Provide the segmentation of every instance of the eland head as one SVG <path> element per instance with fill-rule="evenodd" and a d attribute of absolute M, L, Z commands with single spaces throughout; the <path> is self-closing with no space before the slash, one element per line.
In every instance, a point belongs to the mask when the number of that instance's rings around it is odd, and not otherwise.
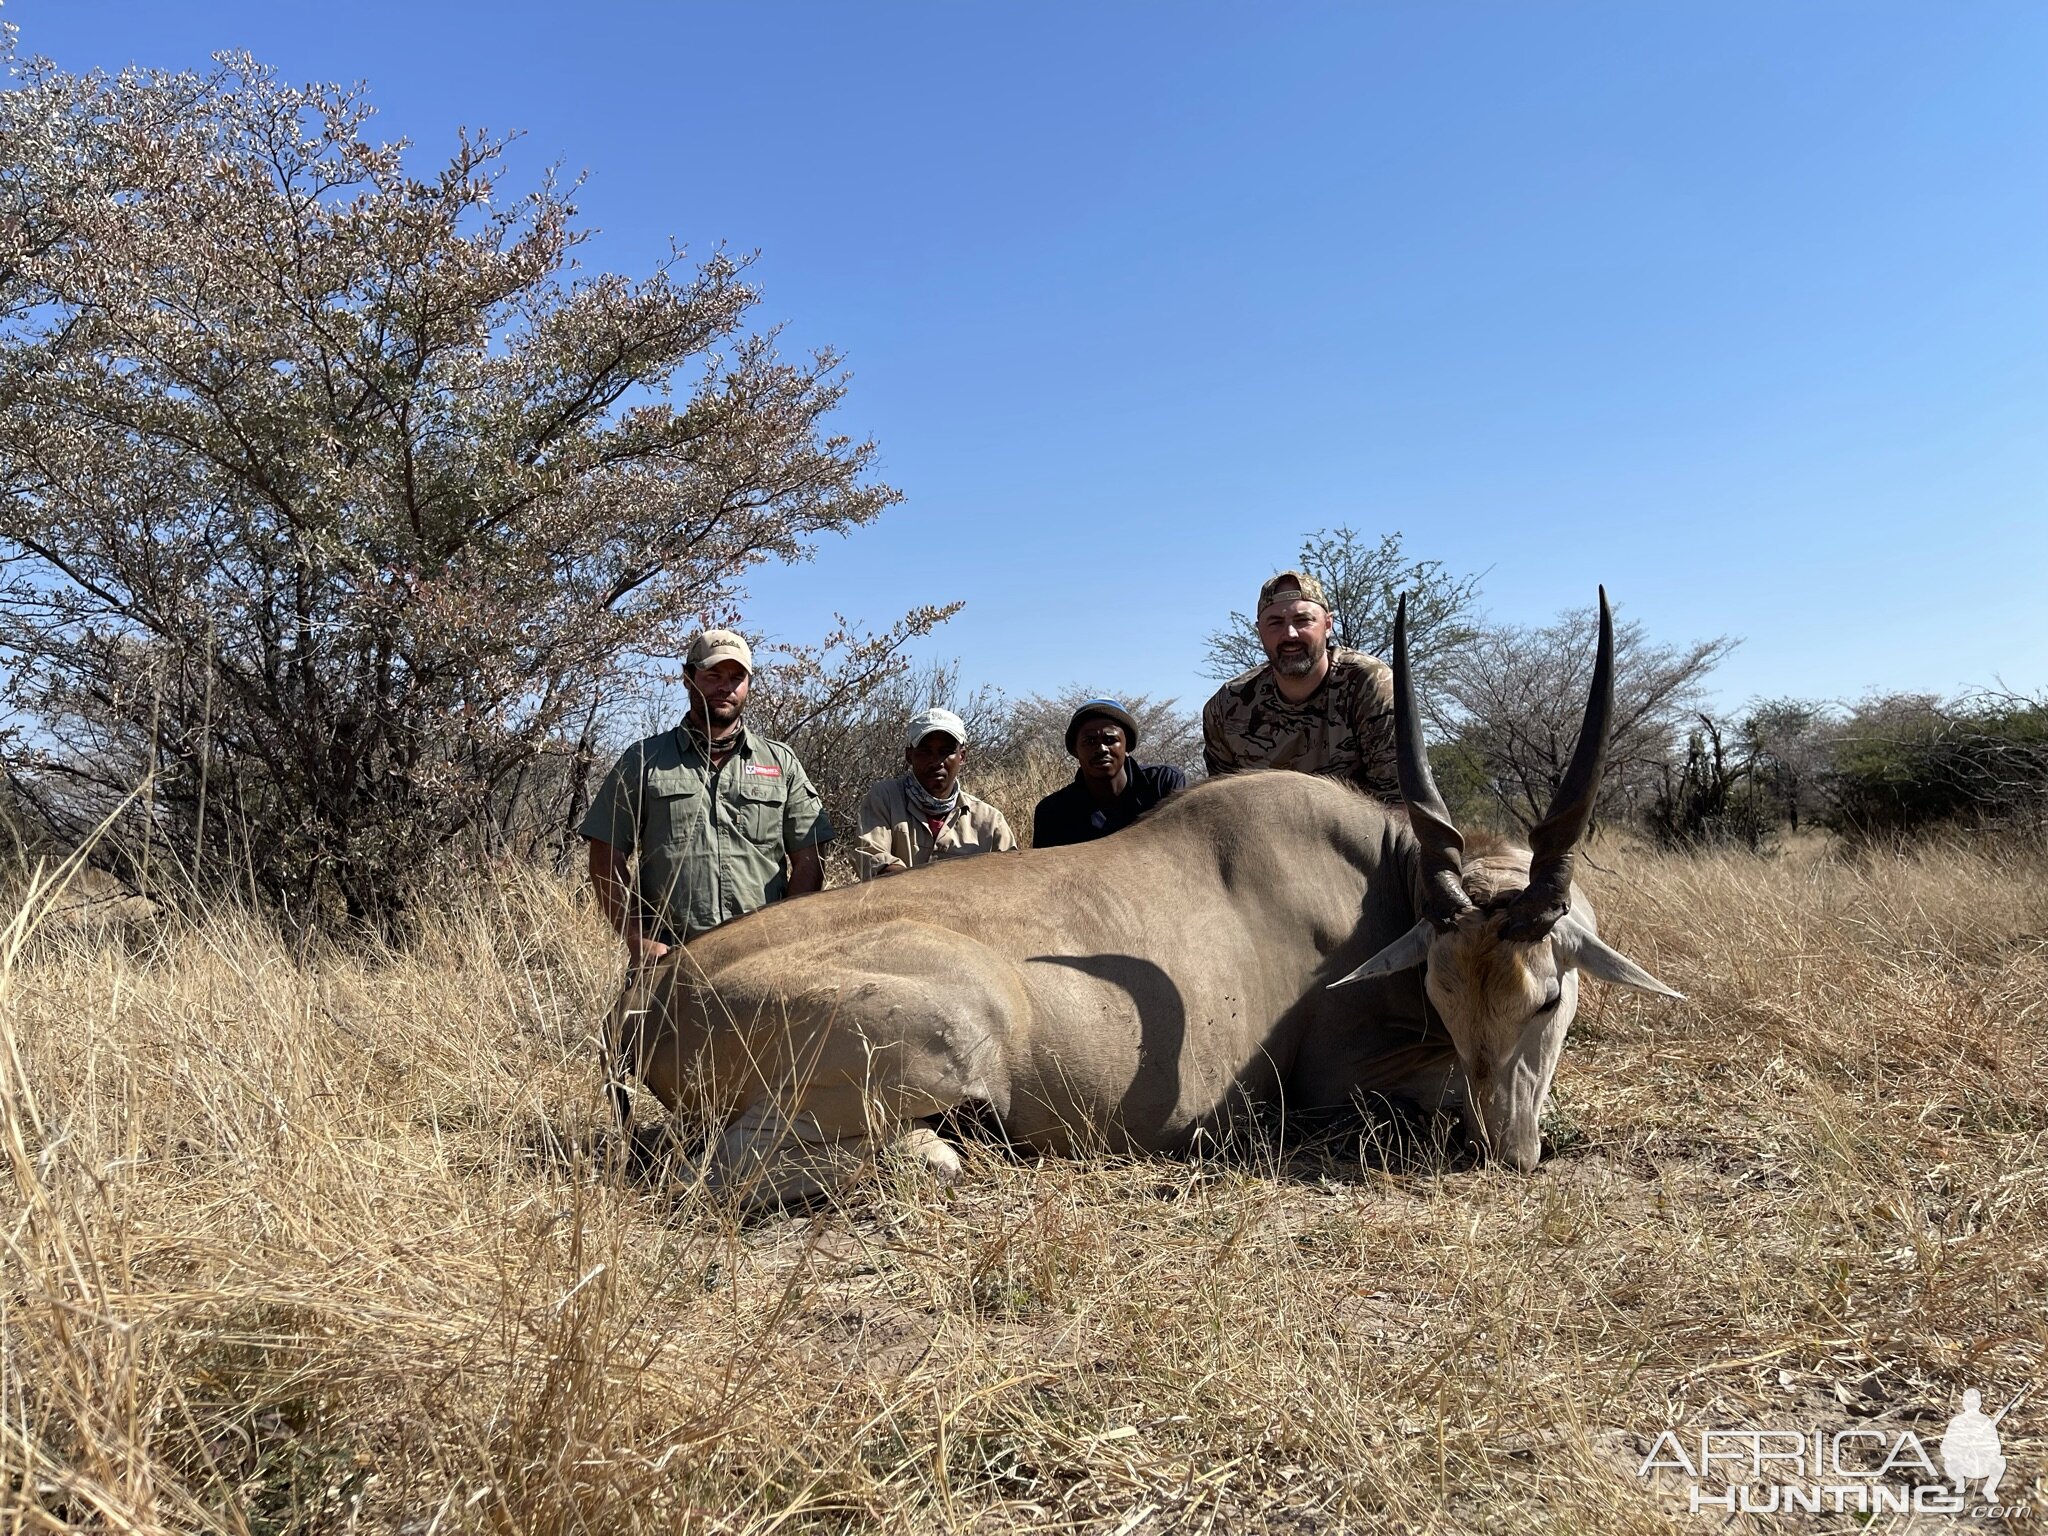
<path fill-rule="evenodd" d="M 1419 851 L 1421 917 L 1414 927 L 1333 986 L 1424 965 L 1426 994 L 1450 1035 L 1465 1077 L 1474 1128 L 1489 1153 L 1526 1172 L 1540 1157 L 1540 1121 L 1566 1033 L 1576 1010 L 1580 973 L 1663 996 L 1682 996 L 1598 938 L 1590 906 L 1572 890 L 1575 848 L 1590 822 L 1602 775 L 1612 713 L 1613 623 L 1603 586 L 1599 596 L 1599 645 L 1589 701 L 1573 756 L 1544 817 L 1531 831 L 1526 885 L 1518 890 L 1489 891 L 1475 904 L 1464 870 L 1464 839 L 1452 821 L 1430 773 L 1408 663 L 1404 596 L 1396 617 L 1394 668 L 1398 774 Z"/>

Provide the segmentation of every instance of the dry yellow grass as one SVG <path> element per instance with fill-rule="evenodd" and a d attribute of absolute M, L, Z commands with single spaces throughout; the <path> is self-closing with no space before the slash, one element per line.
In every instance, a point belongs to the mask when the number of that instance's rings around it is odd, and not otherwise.
<path fill-rule="evenodd" d="M 1667 1005 L 1592 986 L 1560 1074 L 1549 1161 L 1531 1178 L 1466 1168 L 1423 1145 L 1363 1160 L 1339 1143 L 1224 1162 L 1010 1160 L 980 1147 L 951 1195 L 885 1169 L 830 1207 L 741 1226 L 672 1168 L 637 1167 L 607 1134 L 592 1026 L 614 982 L 615 945 L 565 889 L 514 876 L 401 956 L 292 953 L 231 913 L 201 926 L 107 928 L 22 913 L 0 964 L 0 1530 L 359 1531 L 1695 1530 L 1717 1525 L 1635 1471 L 1663 1426 L 1902 1424 L 1934 1438 L 1966 1385 L 1996 1405 L 2042 1380 L 2048 1269 L 2048 859 L 1962 846 L 1853 861 L 1810 847 L 1771 861 L 1607 850 L 1591 876 L 1609 935 L 1692 999 Z M 2006 1501 L 2048 1502 L 2048 1392 L 2005 1420 Z M 1849 1529 L 1854 1516 L 1743 1517 L 1747 1528 Z"/>

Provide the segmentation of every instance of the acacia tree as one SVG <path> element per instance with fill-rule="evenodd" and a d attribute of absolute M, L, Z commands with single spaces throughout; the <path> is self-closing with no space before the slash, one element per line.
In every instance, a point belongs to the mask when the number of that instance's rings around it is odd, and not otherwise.
<path fill-rule="evenodd" d="M 761 560 L 805 558 L 814 535 L 869 522 L 898 495 L 868 477 L 874 447 L 821 430 L 846 385 L 834 353 L 790 361 L 742 325 L 755 298 L 741 261 L 720 252 L 690 269 L 678 251 L 642 279 L 578 271 L 576 208 L 553 179 L 520 196 L 504 188 L 503 139 L 464 134 L 451 157 L 422 178 L 407 171 L 405 145 L 373 142 L 359 90 L 290 86 L 246 56 L 223 55 L 210 73 L 67 74 L 40 60 L 19 61 L 0 108 L 0 654 L 11 715 L 10 787 L 58 830 L 75 836 L 145 786 L 100 847 L 107 863 L 133 876 L 153 857 L 240 881 L 291 909 L 340 907 L 356 921 L 388 918 L 434 853 L 481 839 L 536 759 L 590 752 L 606 698 L 632 670 L 673 660 L 701 620 L 734 615 L 744 574 Z"/>
<path fill-rule="evenodd" d="M 1597 610 L 1566 610 L 1552 625 L 1490 625 L 1445 659 L 1433 713 L 1453 728 L 1457 757 L 1481 778 L 1502 809 L 1524 829 L 1541 818 L 1562 779 L 1582 723 L 1596 650 Z M 1678 750 L 1684 727 L 1697 715 L 1708 673 L 1737 643 L 1727 636 L 1677 647 L 1649 642 L 1640 622 L 1617 619 L 1614 626 L 1614 706 L 1601 800 L 1604 815 L 1644 809 Z"/>
<path fill-rule="evenodd" d="M 1391 656 L 1394 616 L 1401 596 L 1408 596 L 1408 636 L 1410 663 L 1422 692 L 1430 692 L 1443 657 L 1475 638 L 1474 620 L 1480 577 L 1455 575 L 1440 561 L 1407 558 L 1401 532 L 1386 533 L 1373 545 L 1348 526 L 1316 531 L 1302 539 L 1297 568 L 1318 578 L 1330 600 L 1335 642 L 1382 658 Z M 1233 611 L 1227 626 L 1207 636 L 1208 675 L 1226 679 L 1267 661 L 1256 632 L 1256 618 Z"/>
<path fill-rule="evenodd" d="M 1759 795 L 1765 798 L 1769 816 L 1798 832 L 1803 817 L 1811 817 L 1820 806 L 1823 779 L 1828 766 L 1836 725 L 1828 707 L 1811 701 L 1781 698 L 1753 702 L 1741 725 L 1742 750 Z"/>

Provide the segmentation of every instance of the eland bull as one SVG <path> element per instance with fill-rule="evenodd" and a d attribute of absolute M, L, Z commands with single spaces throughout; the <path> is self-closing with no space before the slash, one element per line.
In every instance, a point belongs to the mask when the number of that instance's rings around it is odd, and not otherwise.
<path fill-rule="evenodd" d="M 618 1057 L 670 1110 L 713 1130 L 706 1180 L 761 1202 L 827 1188 L 879 1144 L 900 1143 L 942 1177 L 958 1171 L 957 1154 L 930 1129 L 931 1118 L 968 1105 L 992 1112 L 1010 1140 L 1044 1150 L 1178 1151 L 1221 1133 L 1251 1105 L 1330 1109 L 1367 1090 L 1460 1107 L 1478 1144 L 1521 1170 L 1538 1161 L 1540 1117 L 1575 1006 L 1579 971 L 1650 992 L 1678 995 L 1597 938 L 1592 911 L 1572 885 L 1573 850 L 1592 815 L 1611 713 L 1612 630 L 1604 590 L 1593 689 L 1572 761 L 1528 849 L 1460 838 L 1430 777 L 1407 662 L 1405 602 L 1395 630 L 1396 737 L 1404 811 L 1332 780 L 1268 771 L 1213 780 L 1175 797 L 1112 840 L 952 863 L 761 909 L 675 950 L 622 999 L 612 1024 Z"/>

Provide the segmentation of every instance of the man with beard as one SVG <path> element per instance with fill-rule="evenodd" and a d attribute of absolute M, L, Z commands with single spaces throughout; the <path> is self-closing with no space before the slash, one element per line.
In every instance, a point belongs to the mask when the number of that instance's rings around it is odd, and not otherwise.
<path fill-rule="evenodd" d="M 1332 617 L 1323 587 L 1312 575 L 1290 570 L 1272 577 L 1259 590 L 1257 632 L 1268 662 L 1226 682 L 1206 704 L 1203 717 L 1205 763 L 1211 775 L 1256 768 L 1279 768 L 1346 778 L 1381 798 L 1397 799 L 1391 671 L 1380 660 L 1330 644 Z"/>
<path fill-rule="evenodd" d="M 1185 785 L 1185 776 L 1178 767 L 1139 764 L 1128 757 L 1138 743 L 1138 722 L 1120 702 L 1110 699 L 1089 699 L 1076 708 L 1066 729 L 1066 747 L 1078 764 L 1075 781 L 1038 801 L 1033 816 L 1033 847 L 1041 848 L 1093 841 L 1128 826 L 1144 812 Z"/>
<path fill-rule="evenodd" d="M 601 908 L 624 939 L 637 970 L 725 921 L 782 898 L 820 890 L 823 880 L 821 846 L 834 835 L 820 797 L 789 746 L 748 731 L 741 719 L 751 679 L 751 651 L 745 639 L 729 630 L 706 630 L 691 643 L 684 668 L 690 708 L 685 723 L 627 748 L 607 776 L 579 830 L 589 842 L 589 873 Z"/>
<path fill-rule="evenodd" d="M 967 793 L 958 781 L 967 756 L 965 724 L 955 712 L 932 707 L 911 718 L 906 733 L 906 772 L 874 785 L 859 811 L 859 839 L 853 850 L 857 872 L 863 881 L 946 859 L 1016 849 L 1017 841 L 1000 809 Z"/>

